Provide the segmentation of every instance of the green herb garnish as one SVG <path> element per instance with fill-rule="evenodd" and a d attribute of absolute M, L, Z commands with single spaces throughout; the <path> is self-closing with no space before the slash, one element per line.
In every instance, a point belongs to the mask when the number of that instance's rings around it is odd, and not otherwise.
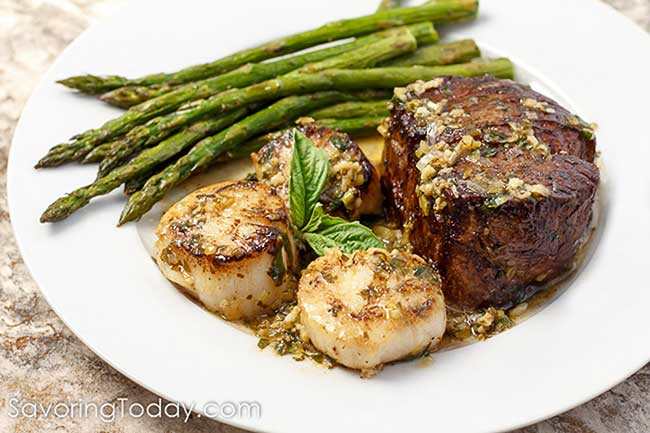
<path fill-rule="evenodd" d="M 311 140 L 301 132 L 294 129 L 294 138 L 293 153 L 290 170 L 289 199 L 292 221 L 301 230 L 309 221 L 312 213 L 318 202 L 329 171 L 329 160 L 323 150 L 316 147 Z"/>
<path fill-rule="evenodd" d="M 338 135 L 332 135 L 329 140 L 338 150 L 343 151 L 347 150 L 348 148 L 348 143 L 346 139 L 342 136 Z"/>
<path fill-rule="evenodd" d="M 282 285 L 287 269 L 283 260 L 284 242 L 281 240 L 276 247 L 275 255 L 270 269 L 268 273 L 273 280 L 276 286 Z"/>
<path fill-rule="evenodd" d="M 298 130 L 294 130 L 294 142 L 289 184 L 289 202 L 292 220 L 295 227 L 302 237 L 318 255 L 323 255 L 326 249 L 337 247 L 346 253 L 362 250 L 374 247 L 379 248 L 385 247 L 383 242 L 367 227 L 357 222 L 350 222 L 338 217 L 327 215 L 318 201 L 326 181 L 329 170 L 329 160 L 324 151 L 316 147 L 313 142 Z"/>

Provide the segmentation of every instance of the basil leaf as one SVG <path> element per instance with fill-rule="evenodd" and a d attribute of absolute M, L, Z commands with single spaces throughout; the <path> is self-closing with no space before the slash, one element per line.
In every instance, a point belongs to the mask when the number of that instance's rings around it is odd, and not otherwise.
<path fill-rule="evenodd" d="M 312 233 L 317 231 L 321 226 L 323 218 L 329 216 L 324 213 L 322 203 L 317 203 L 312 212 L 309 220 L 303 228 L 302 231 L 305 233 Z"/>
<path fill-rule="evenodd" d="M 370 248 L 385 248 L 383 242 L 367 227 L 357 222 L 346 222 L 340 218 L 326 216 L 322 219 L 327 223 L 329 219 L 335 219 L 343 221 L 343 223 L 334 224 L 316 233 L 305 234 L 305 239 L 318 255 L 323 255 L 324 250 L 335 246 L 345 253 L 351 253 L 361 250 L 366 250 Z"/>
<path fill-rule="evenodd" d="M 341 224 L 337 224 L 320 231 L 319 234 L 335 241 L 345 253 L 350 253 L 359 250 L 366 250 L 370 248 L 384 248 L 383 242 L 373 233 L 371 229 L 357 222 L 346 222 Z"/>
<path fill-rule="evenodd" d="M 320 224 L 318 228 L 321 231 L 334 226 L 344 224 L 350 223 L 346 220 L 339 217 L 332 216 L 327 214 L 325 214 L 321 219 Z"/>
<path fill-rule="evenodd" d="M 298 130 L 294 130 L 293 156 L 291 162 L 289 188 L 289 201 L 292 221 L 300 230 L 308 223 L 315 207 L 318 202 L 329 171 L 329 159 L 323 150 L 316 147 L 313 142 Z"/>
<path fill-rule="evenodd" d="M 365 250 L 373 247 L 382 248 L 384 244 L 370 229 L 357 222 L 349 222 L 341 218 L 325 214 L 322 205 L 318 202 L 329 172 L 329 159 L 323 150 L 316 147 L 313 142 L 301 132 L 294 129 L 293 146 L 293 151 L 290 169 L 289 192 L 289 202 L 292 220 L 294 224 L 303 234 L 305 240 L 318 255 L 323 255 L 327 249 L 337 247 L 347 254 L 359 250 Z"/>
<path fill-rule="evenodd" d="M 320 234 L 314 233 L 305 233 L 304 236 L 305 241 L 309 244 L 312 249 L 317 255 L 322 256 L 324 255 L 326 250 L 337 246 L 336 242 Z"/>

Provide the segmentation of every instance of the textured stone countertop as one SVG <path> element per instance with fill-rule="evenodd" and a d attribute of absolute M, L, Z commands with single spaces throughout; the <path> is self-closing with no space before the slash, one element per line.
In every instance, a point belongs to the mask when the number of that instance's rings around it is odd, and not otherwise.
<path fill-rule="evenodd" d="M 18 395 L 27 400 L 40 402 L 75 401 L 109 402 L 124 398 L 144 404 L 158 400 L 156 396 L 138 386 L 101 361 L 72 334 L 49 308 L 28 273 L 17 250 L 10 225 L 6 199 L 6 167 L 8 151 L 14 128 L 24 104 L 40 76 L 65 46 L 93 21 L 110 13 L 122 4 L 125 0 L 0 0 L 0 431 L 34 433 L 57 432 L 215 432 L 242 432 L 237 429 L 212 421 L 194 416 L 185 425 L 182 420 L 123 417 L 107 424 L 96 418 L 39 419 L 9 417 L 8 395 Z M 650 364 L 627 381 L 589 403 L 562 415 L 523 430 L 518 433 L 650 433 Z M 650 31 L 650 0 L 607 0 L 610 4 L 646 29 Z"/>

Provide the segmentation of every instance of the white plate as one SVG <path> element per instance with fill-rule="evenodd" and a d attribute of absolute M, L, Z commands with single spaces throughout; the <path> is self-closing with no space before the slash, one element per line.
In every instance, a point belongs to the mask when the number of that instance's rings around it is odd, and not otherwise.
<path fill-rule="evenodd" d="M 274 432 L 392 431 L 431 428 L 439 431 L 472 433 L 502 431 L 538 421 L 585 402 L 625 379 L 650 360 L 647 317 L 650 306 L 648 246 L 650 242 L 650 144 L 647 136 L 650 65 L 650 37 L 604 5 L 591 1 L 553 1 L 485 0 L 481 6 L 481 19 L 469 25 L 450 27 L 446 33 L 450 37 L 471 36 L 493 52 L 505 54 L 517 62 L 519 73 L 567 102 L 585 118 L 599 123 L 598 137 L 606 168 L 607 210 L 596 252 L 566 293 L 528 321 L 489 341 L 434 355 L 434 363 L 425 369 L 415 362 L 392 366 L 370 381 L 342 369 L 325 370 L 309 362 L 298 363 L 257 350 L 254 339 L 196 306 L 168 283 L 155 268 L 133 224 L 117 230 L 114 226 L 123 202 L 120 192 L 99 200 L 62 224 L 39 225 L 39 213 L 55 198 L 94 177 L 93 167 L 71 166 L 55 170 L 32 170 L 33 163 L 51 146 L 120 112 L 92 100 L 81 98 L 54 84 L 54 80 L 83 72 L 117 73 L 135 76 L 209 60 L 272 37 L 315 26 L 327 20 L 364 14 L 374 9 L 376 0 L 310 2 L 295 0 L 212 2 L 198 1 L 134 2 L 112 19 L 99 24 L 78 38 L 57 61 L 27 104 L 13 140 L 8 173 L 10 214 L 24 259 L 53 309 L 92 350 L 128 377 L 166 398 L 202 406 L 206 401 L 258 401 L 264 406 L 261 418 L 232 418 L 224 421 L 250 429 Z"/>

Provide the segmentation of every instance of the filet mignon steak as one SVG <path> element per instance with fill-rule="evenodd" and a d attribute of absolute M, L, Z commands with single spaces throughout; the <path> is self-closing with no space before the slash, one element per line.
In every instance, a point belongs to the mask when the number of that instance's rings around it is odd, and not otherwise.
<path fill-rule="evenodd" d="M 591 126 L 550 99 L 517 82 L 484 76 L 475 78 L 440 77 L 396 90 L 390 119 L 386 125 L 385 170 L 382 180 L 388 217 L 404 225 L 414 252 L 434 261 L 443 276 L 443 289 L 448 302 L 458 307 L 473 309 L 491 306 L 505 308 L 525 300 L 571 266 L 589 228 L 600 173 L 594 164 L 595 136 Z"/>

